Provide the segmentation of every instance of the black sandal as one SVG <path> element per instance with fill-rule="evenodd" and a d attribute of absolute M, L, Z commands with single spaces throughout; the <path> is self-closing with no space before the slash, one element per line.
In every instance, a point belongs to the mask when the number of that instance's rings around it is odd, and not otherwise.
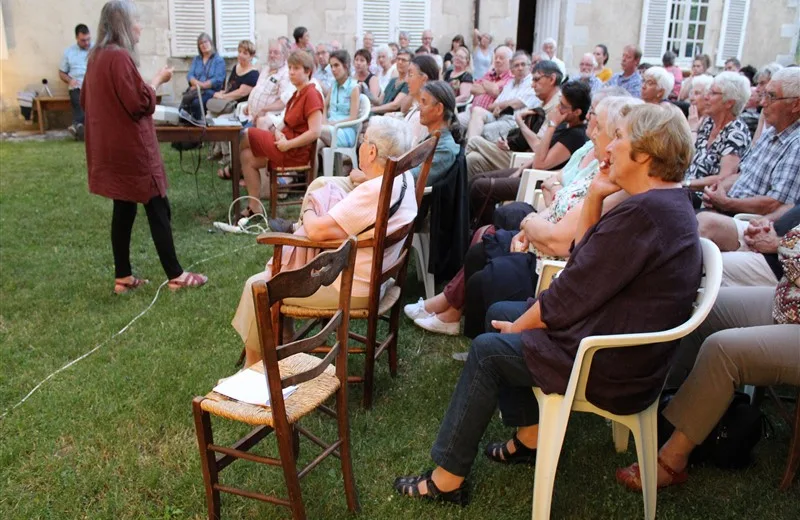
<path fill-rule="evenodd" d="M 510 453 L 507 446 L 507 442 L 497 443 L 493 443 L 486 446 L 485 451 L 485 455 L 491 460 L 503 464 L 525 464 L 534 465 L 536 461 L 536 449 L 529 448 L 520 441 L 515 433 L 512 439 L 515 449 L 514 453 Z"/>
<path fill-rule="evenodd" d="M 397 477 L 393 485 L 394 489 L 401 495 L 414 498 L 420 498 L 443 502 L 453 503 L 464 507 L 468 505 L 469 501 L 469 493 L 466 479 L 458 488 L 449 492 L 441 492 L 431 478 L 433 469 L 419 476 Z M 423 481 L 427 483 L 427 494 L 420 494 L 419 486 Z"/>

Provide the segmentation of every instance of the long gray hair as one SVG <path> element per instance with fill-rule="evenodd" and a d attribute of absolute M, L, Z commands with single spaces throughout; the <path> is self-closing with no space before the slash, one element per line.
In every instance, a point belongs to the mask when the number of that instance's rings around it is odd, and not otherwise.
<path fill-rule="evenodd" d="M 133 36 L 133 28 L 137 15 L 137 10 L 135 4 L 128 0 L 111 0 L 104 5 L 101 11 L 97 34 L 97 41 L 90 55 L 90 60 L 94 57 L 95 53 L 107 47 L 116 46 L 127 51 L 137 66 L 139 65 L 139 58 Z"/>

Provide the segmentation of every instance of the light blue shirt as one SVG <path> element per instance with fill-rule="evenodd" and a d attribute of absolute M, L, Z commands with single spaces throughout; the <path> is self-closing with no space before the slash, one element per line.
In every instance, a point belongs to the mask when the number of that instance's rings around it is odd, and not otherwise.
<path fill-rule="evenodd" d="M 434 157 L 429 172 L 426 185 L 430 186 L 437 180 L 448 172 L 454 163 L 461 147 L 455 142 L 449 129 L 442 129 L 440 132 L 440 137 L 434 152 Z M 421 170 L 421 166 L 417 166 L 411 170 L 412 175 L 417 178 Z"/>
<path fill-rule="evenodd" d="M 81 87 L 86 72 L 89 53 L 91 49 L 83 49 L 76 43 L 67 48 L 64 53 L 58 70 L 67 74 L 72 78 L 78 81 L 78 88 Z"/>

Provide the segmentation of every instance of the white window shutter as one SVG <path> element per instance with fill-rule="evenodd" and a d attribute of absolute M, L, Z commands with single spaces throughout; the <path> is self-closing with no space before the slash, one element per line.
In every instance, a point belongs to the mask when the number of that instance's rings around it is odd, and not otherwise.
<path fill-rule="evenodd" d="M 641 62 L 660 64 L 666 45 L 667 28 L 669 20 L 670 4 L 670 0 L 644 0 L 641 26 L 640 31 L 640 40 L 639 44 L 643 54 Z"/>
<path fill-rule="evenodd" d="M 392 40 L 390 19 L 391 15 L 391 0 L 362 0 L 361 5 L 361 33 L 357 35 L 360 43 L 364 33 L 369 32 L 373 34 L 375 46 L 387 43 Z"/>
<path fill-rule="evenodd" d="M 429 28 L 429 0 L 399 0 L 399 10 L 398 29 L 408 32 L 412 51 L 422 45 L 421 38 L 422 32 Z"/>
<path fill-rule="evenodd" d="M 733 57 L 741 60 L 743 46 L 747 24 L 750 4 L 750 0 L 725 0 L 720 38 L 717 53 L 716 65 L 722 67 L 727 59 Z"/>
<path fill-rule="evenodd" d="M 172 57 L 192 57 L 197 55 L 197 38 L 201 32 L 212 33 L 212 22 L 211 5 L 208 0 L 169 0 L 170 44 Z"/>
<path fill-rule="evenodd" d="M 216 29 L 216 47 L 219 54 L 224 57 L 235 57 L 238 52 L 238 45 L 241 40 L 249 40 L 254 42 L 254 0 L 214 0 L 215 25 Z"/>

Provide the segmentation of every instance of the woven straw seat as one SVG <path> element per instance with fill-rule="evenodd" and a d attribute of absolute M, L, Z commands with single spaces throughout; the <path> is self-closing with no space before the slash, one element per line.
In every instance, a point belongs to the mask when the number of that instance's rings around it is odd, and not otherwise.
<path fill-rule="evenodd" d="M 307 382 L 299 384 L 296 391 L 285 400 L 286 412 L 289 424 L 293 424 L 323 403 L 338 390 L 340 383 L 336 376 L 334 365 L 329 365 L 321 375 Z M 206 395 L 201 404 L 202 410 L 217 416 L 254 425 L 262 425 L 273 426 L 273 419 L 272 408 L 265 406 L 254 405 L 229 399 L 225 396 L 212 391 Z M 280 373 L 282 377 L 290 376 L 309 370 L 320 363 L 320 358 L 304 353 L 299 353 L 279 361 Z M 257 362 L 251 368 L 263 374 L 263 364 Z"/>
<path fill-rule="evenodd" d="M 311 318 L 327 318 L 333 316 L 339 309 L 323 309 L 311 308 L 293 305 L 287 305 L 283 304 L 280 309 L 281 314 L 289 317 L 302 319 Z M 396 285 L 393 282 L 385 292 L 384 297 L 380 300 L 378 311 L 380 315 L 386 314 L 397 302 L 401 296 L 401 289 Z M 369 309 L 364 308 L 362 309 L 351 309 L 350 314 L 350 319 L 367 319 L 369 316 Z"/>

